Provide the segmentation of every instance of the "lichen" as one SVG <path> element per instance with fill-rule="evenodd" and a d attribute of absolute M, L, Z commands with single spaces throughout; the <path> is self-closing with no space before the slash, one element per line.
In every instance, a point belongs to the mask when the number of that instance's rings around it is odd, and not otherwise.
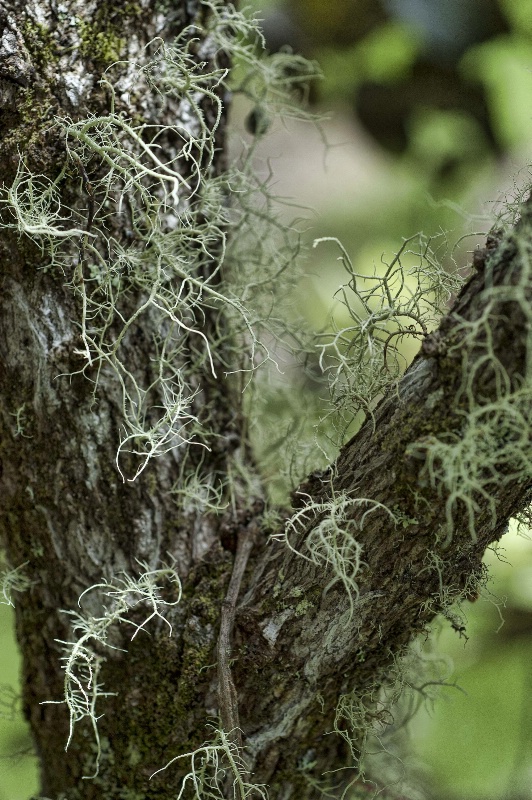
<path fill-rule="evenodd" d="M 338 240 L 327 237 L 316 240 L 314 246 L 332 241 L 340 250 L 340 260 L 350 279 L 337 293 L 351 323 L 338 327 L 334 316 L 330 322 L 331 331 L 320 335 L 320 364 L 329 377 L 331 394 L 340 444 L 347 430 L 360 415 L 372 418 L 374 407 L 384 393 L 390 393 L 396 389 L 407 363 L 399 344 L 406 339 L 422 340 L 435 327 L 452 294 L 457 292 L 464 279 L 456 272 L 450 272 L 444 269 L 434 250 L 435 242 L 419 234 L 405 240 L 389 263 L 383 261 L 383 269 L 374 268 L 372 275 L 357 272 L 349 255 Z"/>
<path fill-rule="evenodd" d="M 49 131 L 66 145 L 56 178 L 34 173 L 29 163 L 21 158 L 13 184 L 6 189 L 1 202 L 12 220 L 3 224 L 26 236 L 48 257 L 47 269 L 62 272 L 81 308 L 80 345 L 75 354 L 83 361 L 80 370 L 97 386 L 102 371 L 114 371 L 122 391 L 123 433 L 117 456 L 118 471 L 133 468 L 124 478 L 135 480 L 153 457 L 179 447 L 211 447 L 207 407 L 199 420 L 194 377 L 199 369 L 216 378 L 220 369 L 253 370 L 272 359 L 260 332 L 267 319 L 252 306 L 248 271 L 260 257 L 266 273 L 261 283 L 266 291 L 280 269 L 265 242 L 265 232 L 276 231 L 285 236 L 284 229 L 249 197 L 262 189 L 251 176 L 251 153 L 242 168 L 218 177 L 212 167 L 223 109 L 220 97 L 227 85 L 228 69 L 216 65 L 218 53 L 226 46 L 253 72 L 242 91 L 260 93 L 264 102 L 280 105 L 285 82 L 281 69 L 286 59 L 261 62 L 256 55 L 255 42 L 244 43 L 243 36 L 254 34 L 255 25 L 232 9 L 208 3 L 205 37 L 213 51 L 211 70 L 198 60 L 193 45 L 197 27 L 186 28 L 171 45 L 160 41 L 152 58 L 139 72 L 139 80 L 146 82 L 164 109 L 178 102 L 183 120 L 167 127 L 129 120 L 115 109 L 115 87 L 109 76 L 102 78 L 101 87 L 110 96 L 110 112 L 77 121 L 57 116 Z M 144 315 L 158 318 L 152 369 L 146 384 L 129 364 L 124 349 Z M 64 183 L 78 184 L 86 210 L 64 203 Z M 164 139 L 183 143 L 180 149 L 161 161 L 160 142 Z M 218 342 L 222 315 L 231 320 L 232 334 Z M 238 243 L 249 253 L 253 242 L 253 261 L 235 249 L 230 233 L 238 228 Z M 106 15 L 100 22 L 103 34 L 109 31 Z M 99 44 L 91 43 L 92 52 L 99 58 Z M 135 309 L 130 311 L 131 296 L 139 298 Z M 206 103 L 212 111 L 208 124 L 205 115 Z M 239 288 L 247 282 L 247 289 L 239 299 Z M 238 275 L 239 287 L 231 280 Z"/>
<path fill-rule="evenodd" d="M 50 700 L 49 703 L 66 703 L 69 711 L 70 723 L 69 737 L 66 744 L 67 750 L 72 739 L 75 726 L 87 719 L 90 723 L 96 745 L 96 755 L 91 777 L 97 776 L 102 755 L 101 742 L 97 721 L 99 702 L 107 696 L 100 681 L 100 672 L 105 658 L 100 654 L 102 649 L 117 647 L 113 642 L 114 628 L 121 623 L 134 626 L 133 640 L 141 630 L 156 618 L 166 624 L 171 635 L 172 627 L 164 615 L 164 608 L 178 604 L 181 598 L 181 581 L 173 568 L 152 570 L 141 564 L 145 571 L 135 578 L 125 574 L 114 581 L 93 585 L 83 592 L 78 601 L 81 609 L 83 600 L 88 598 L 91 606 L 95 605 L 93 594 L 102 594 L 102 599 L 95 604 L 101 610 L 99 615 L 68 610 L 64 612 L 72 618 L 73 641 L 59 642 L 63 645 L 64 699 L 59 701 Z M 140 605 L 151 611 L 140 624 L 134 623 L 131 617 L 131 610 Z M 177 598 L 170 601 L 164 598 L 160 583 L 166 582 L 173 586 L 172 593 L 177 593 Z"/>
<path fill-rule="evenodd" d="M 24 19 L 21 30 L 24 38 L 25 45 L 32 59 L 33 65 L 40 74 L 46 74 L 47 70 L 56 62 L 59 56 L 59 49 L 55 39 L 50 28 L 26 15 Z"/>
<path fill-rule="evenodd" d="M 5 563 L 3 553 L 0 552 L 0 592 L 1 590 L 0 604 L 7 605 L 14 607 L 14 594 L 28 590 L 32 586 L 32 581 L 26 576 L 24 572 L 27 562 L 15 568 L 11 568 Z"/>

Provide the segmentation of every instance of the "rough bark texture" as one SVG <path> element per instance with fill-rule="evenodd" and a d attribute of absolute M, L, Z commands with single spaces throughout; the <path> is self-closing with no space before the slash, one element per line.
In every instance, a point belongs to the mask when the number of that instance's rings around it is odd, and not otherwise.
<path fill-rule="evenodd" d="M 260 500 L 245 507 L 238 497 L 224 516 L 179 505 L 171 491 L 182 478 L 182 453 L 162 455 L 134 482 L 123 482 L 114 467 L 122 416 L 120 390 L 112 373 L 102 372 L 96 399 L 91 382 L 78 371 L 79 301 L 57 272 L 43 270 L 39 249 L 4 229 L 0 238 L 0 382 L 1 532 L 11 565 L 24 564 L 32 588 L 17 596 L 17 632 L 24 659 L 23 678 L 24 704 L 41 764 L 42 795 L 51 800 L 175 798 L 189 765 L 180 760 L 150 780 L 150 776 L 171 759 L 202 744 L 220 711 L 216 647 L 221 615 L 233 567 L 237 539 L 253 535 L 254 547 L 241 590 L 232 637 L 232 672 L 245 751 L 256 782 L 269 784 L 271 800 L 308 799 L 320 796 L 308 779 L 350 763 L 343 738 L 323 735 L 332 730 L 338 698 L 353 691 L 370 718 L 376 694 L 407 644 L 450 599 L 461 596 L 480 575 L 484 548 L 504 533 L 508 519 L 529 501 L 530 481 L 505 480 L 505 464 L 492 494 L 496 515 L 484 497 L 478 497 L 473 541 L 464 507 L 455 508 L 452 539 L 444 531 L 446 494 L 424 478 L 423 442 L 460 433 L 465 422 L 459 398 L 464 365 L 482 357 L 486 328 L 461 346 L 465 321 L 479 319 L 490 286 L 503 285 L 520 271 L 518 239 L 529 236 L 525 219 L 515 234 L 492 246 L 487 264 L 481 263 L 437 332 L 428 339 L 396 391 L 383 399 L 374 416 L 343 449 L 327 477 L 310 476 L 298 495 L 322 502 L 339 495 L 373 500 L 402 515 L 403 525 L 382 509 L 363 516 L 368 506 L 352 506 L 364 563 L 352 609 L 342 586 L 279 542 L 269 543 L 262 527 Z M 53 175 L 64 144 L 45 128 L 53 114 L 107 113 L 108 97 L 94 79 L 116 60 L 143 61 L 142 47 L 157 36 L 172 37 L 206 11 L 199 0 L 174 2 L 13 3 L 0 4 L 2 39 L 0 86 L 3 106 L 1 166 L 7 186 L 14 177 L 20 149 L 35 171 Z M 183 600 L 166 611 L 173 635 L 159 618 L 131 642 L 131 631 L 117 625 L 112 643 L 128 651 L 106 649 L 100 679 L 109 695 L 98 709 L 102 754 L 98 777 L 82 780 L 94 770 L 95 744 L 90 724 L 79 724 L 65 754 L 69 725 L 66 705 L 42 703 L 63 697 L 60 641 L 71 640 L 70 617 L 59 610 L 76 610 L 79 595 L 89 587 L 123 573 L 139 574 L 139 560 L 154 569 L 174 559 L 183 584 Z M 254 472 L 246 442 L 239 439 L 241 408 L 229 378 L 216 380 L 198 367 L 198 415 L 207 408 L 217 445 L 202 455 L 204 471 L 223 476 L 237 458 Z M 527 320 L 518 306 L 507 305 L 491 318 L 492 347 L 515 387 L 527 373 Z M 146 316 L 125 344 L 135 370 L 150 371 L 150 319 Z M 144 94 L 129 92 L 127 114 L 156 122 L 157 105 L 146 86 Z M 476 377 L 472 391 L 483 401 L 497 393 L 497 373 L 488 366 Z M 304 551 L 304 538 L 321 519 L 313 515 L 295 548 Z M 71 204 L 80 180 L 63 188 Z M 221 166 L 224 118 L 217 132 Z M 189 470 L 196 467 L 199 458 L 191 454 Z"/>
<path fill-rule="evenodd" d="M 300 764 L 319 759 L 322 772 L 332 763 L 342 763 L 341 747 L 323 738 L 323 730 L 331 730 L 338 696 L 353 691 L 371 719 L 379 689 L 393 673 L 397 653 L 455 598 L 474 596 L 482 574 L 482 557 L 486 547 L 506 533 L 508 520 L 530 502 L 530 480 L 506 480 L 504 464 L 498 464 L 499 481 L 490 498 L 496 503 L 496 516 L 488 508 L 487 498 L 477 497 L 476 541 L 471 536 L 465 509 L 457 510 L 451 542 L 444 532 L 446 493 L 440 494 L 423 476 L 425 441 L 463 432 L 464 418 L 457 400 L 463 380 L 463 364 L 481 357 L 486 352 L 481 337 L 462 345 L 464 321 L 472 322 L 481 315 L 485 292 L 514 278 L 521 269 L 512 238 L 494 252 L 487 273 L 482 269 L 471 279 L 436 333 L 430 335 L 400 384 L 398 393 L 382 400 L 374 415 L 342 450 L 330 474 L 310 477 L 296 492 L 321 503 L 342 492 L 353 498 L 370 498 L 403 513 L 408 521 L 404 526 L 390 520 L 389 514 L 379 509 L 363 518 L 367 505 L 353 509 L 364 565 L 357 577 L 359 592 L 351 618 L 344 590 L 337 584 L 323 593 L 328 577 L 291 553 L 276 553 L 254 581 L 238 615 L 241 656 L 235 667 L 235 680 L 241 691 L 240 718 L 251 748 L 256 748 L 264 780 L 289 772 L 295 756 Z M 490 324 L 496 354 L 517 385 L 526 372 L 527 324 L 517 304 L 497 309 Z M 495 372 L 489 366 L 478 375 L 474 388 L 480 402 L 488 402 L 496 393 Z M 311 521 L 296 546 L 304 552 L 304 541 L 317 517 L 310 516 Z M 523 223 L 516 237 L 524 235 L 529 223 Z M 321 719 L 315 706 L 324 700 Z M 280 743 L 287 736 L 291 744 L 288 750 Z M 250 671 L 257 677 L 249 684 Z"/>
<path fill-rule="evenodd" d="M 206 716 L 217 714 L 212 684 L 219 610 L 231 569 L 232 554 L 220 545 L 219 518 L 178 507 L 169 493 L 179 477 L 181 453 L 160 458 L 154 470 L 135 482 L 123 482 L 116 471 L 115 458 L 122 418 L 122 393 L 111 373 L 102 372 L 96 400 L 90 380 L 81 375 L 66 376 L 80 369 L 79 349 L 79 302 L 61 272 L 43 271 L 40 253 L 31 243 L 6 234 L 2 239 L 1 301 L 2 531 L 12 565 L 28 562 L 28 576 L 34 585 L 17 608 L 17 633 L 24 655 L 24 704 L 40 759 L 44 797 L 174 797 L 179 781 L 179 770 L 148 783 L 149 776 L 173 756 L 204 741 Z M 20 148 L 34 171 L 55 176 L 63 145 L 42 131 L 54 114 L 83 118 L 88 113 L 108 113 L 109 100 L 96 81 L 118 57 L 138 64 L 148 57 L 142 48 L 157 36 L 173 37 L 206 12 L 200 3 L 70 3 L 56 7 L 54 3 L 14 3 L 3 12 L 4 40 L 17 41 L 15 75 L 3 73 L 4 92 L 2 166 L 7 186 L 15 173 Z M 120 686 L 121 699 L 109 697 L 101 730 L 104 748 L 101 775 L 93 781 L 80 779 L 94 771 L 95 742 L 88 727 L 77 732 L 65 757 L 69 721 L 66 706 L 40 703 L 63 697 L 60 641 L 72 640 L 69 618 L 58 609 L 77 609 L 78 596 L 89 586 L 122 573 L 139 574 L 138 560 L 155 567 L 174 558 L 185 581 L 185 598 L 173 620 L 174 637 L 153 626 L 150 637 L 140 635 L 130 646 L 131 631 L 117 631 L 115 645 L 129 647 L 126 661 L 118 651 L 110 651 L 102 679 L 107 691 Z M 239 414 L 229 379 L 219 386 L 210 375 L 198 375 L 203 390 L 197 401 L 199 413 L 216 405 L 215 426 L 220 438 L 209 454 L 209 472 L 224 474 L 239 442 L 234 434 Z M 154 321 L 145 315 L 125 344 L 133 371 L 148 373 Z M 130 98 L 126 114 L 159 123 L 157 99 L 144 88 Z M 11 412 L 25 404 L 24 435 L 16 435 Z M 134 79 L 133 67 L 121 77 L 125 91 Z M 76 193 L 76 187 L 66 185 L 65 192 Z M 223 119 L 219 147 L 223 148 Z"/>

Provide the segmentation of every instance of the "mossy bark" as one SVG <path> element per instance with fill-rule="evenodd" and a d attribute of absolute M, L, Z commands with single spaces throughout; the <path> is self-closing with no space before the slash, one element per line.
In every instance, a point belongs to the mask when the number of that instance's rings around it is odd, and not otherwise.
<path fill-rule="evenodd" d="M 311 476 L 295 496 L 325 503 L 340 495 L 381 503 L 380 509 L 352 506 L 363 562 L 352 606 L 342 585 L 279 542 L 268 543 L 258 502 L 237 493 L 226 513 L 200 512 L 177 502 L 174 488 L 182 479 L 182 454 L 163 454 L 134 482 L 123 482 L 114 465 L 122 418 L 122 398 L 113 373 L 101 372 L 96 397 L 87 375 L 79 374 L 79 300 L 59 273 L 45 269 L 42 254 L 30 243 L 4 230 L 0 238 L 0 383 L 1 535 L 12 566 L 23 564 L 32 588 L 16 597 L 18 637 L 23 656 L 24 705 L 41 765 L 42 795 L 51 800 L 141 800 L 175 798 L 189 765 L 185 758 L 151 778 L 166 762 L 204 743 L 221 709 L 216 668 L 219 623 L 239 537 L 254 524 L 255 540 L 236 615 L 231 665 L 245 752 L 255 782 L 269 784 L 271 800 L 318 798 L 322 772 L 354 766 L 344 737 L 324 735 L 333 729 L 340 696 L 351 696 L 360 726 L 351 733 L 355 746 L 375 716 L 375 699 L 407 645 L 449 602 L 471 592 L 482 573 L 481 560 L 485 547 L 502 536 L 510 516 L 527 505 L 531 481 L 505 479 L 509 464 L 497 465 L 497 452 L 485 469 L 500 468 L 501 480 L 491 495 L 497 512 L 481 495 L 476 500 L 474 540 L 465 508 L 455 508 L 452 538 L 445 529 L 447 493 L 426 478 L 426 443 L 462 433 L 466 408 L 460 405 L 465 363 L 471 366 L 485 355 L 486 327 L 474 339 L 463 333 L 480 315 L 488 292 L 520 271 L 519 241 L 529 240 L 527 215 L 517 230 L 495 244 L 437 332 L 428 339 L 396 391 L 383 399 L 371 420 L 345 445 L 328 476 Z M 198 0 L 175 3 L 63 3 L 60 8 L 36 1 L 3 6 L 0 17 L 14 50 L 0 77 L 4 105 L 1 164 L 8 183 L 15 173 L 19 149 L 35 172 L 54 176 L 63 146 L 48 123 L 55 113 L 78 118 L 107 111 L 108 98 L 96 78 L 119 58 L 118 72 L 143 58 L 142 46 L 157 36 L 171 37 L 207 10 Z M 184 588 L 183 601 L 164 612 L 173 634 L 159 618 L 131 641 L 131 629 L 117 624 L 111 649 L 94 648 L 104 659 L 100 679 L 108 696 L 102 700 L 98 725 L 102 751 L 98 776 L 92 778 L 96 745 L 90 723 L 78 724 L 66 754 L 69 725 L 66 705 L 49 703 L 63 698 L 62 643 L 73 639 L 69 616 L 86 588 L 125 573 L 138 574 L 140 561 L 155 569 L 169 561 L 176 564 Z M 202 455 L 202 468 L 218 475 L 229 474 L 234 458 L 255 473 L 247 442 L 241 440 L 241 406 L 229 378 L 216 380 L 198 366 L 199 408 L 207 408 L 218 445 Z M 510 377 L 508 392 L 527 381 L 527 323 L 518 307 L 502 306 L 489 324 L 491 351 Z M 124 346 L 135 369 L 149 371 L 152 355 L 149 317 Z M 159 124 L 154 97 L 129 91 L 127 115 Z M 478 374 L 470 392 L 481 402 L 497 394 L 497 373 L 488 366 Z M 224 116 L 218 130 L 218 170 L 223 167 Z M 79 193 L 79 178 L 63 188 L 72 205 Z M 317 515 L 294 545 L 302 552 Z M 341 771 L 337 782 L 350 782 L 353 773 Z M 191 454 L 189 470 L 198 466 Z"/>
<path fill-rule="evenodd" d="M 23 563 L 32 587 L 17 602 L 17 633 L 23 655 L 23 701 L 41 764 L 42 794 L 50 798 L 175 797 L 183 770 L 175 769 L 150 782 L 148 777 L 175 755 L 199 745 L 207 736 L 206 722 L 216 711 L 213 671 L 219 611 L 231 569 L 232 553 L 220 545 L 220 521 L 215 514 L 201 514 L 177 504 L 172 494 L 182 469 L 181 453 L 163 456 L 135 482 L 121 480 L 115 460 L 122 422 L 123 397 L 113 374 L 102 370 L 96 395 L 90 371 L 80 375 L 79 336 L 80 301 L 63 270 L 46 269 L 46 259 L 31 242 L 4 231 L 1 238 L 0 313 L 2 536 L 11 565 Z M 10 72 L 3 72 L 2 169 L 7 186 L 14 180 L 20 150 L 33 173 L 55 177 L 64 159 L 64 144 L 50 126 L 54 114 L 79 119 L 109 112 L 109 97 L 97 82 L 104 72 L 127 87 L 135 70 L 150 56 L 143 48 L 157 36 L 171 38 L 208 12 L 201 3 L 64 3 L 58 12 L 53 3 L 12 3 L 3 20 L 7 37 L 16 44 Z M 79 724 L 66 754 L 69 723 L 67 706 L 53 703 L 64 697 L 61 642 L 73 640 L 70 617 L 62 611 L 79 609 L 78 596 L 91 585 L 122 574 L 139 575 L 139 561 L 152 567 L 175 562 L 184 583 L 184 599 L 169 617 L 174 635 L 154 624 L 131 643 L 131 631 L 117 625 L 112 645 L 128 652 L 104 648 L 106 659 L 100 679 L 109 695 L 99 725 L 103 748 L 99 775 L 93 780 L 81 779 L 94 772 L 96 745 L 90 724 Z M 209 413 L 219 439 L 209 452 L 208 472 L 224 476 L 238 446 L 239 412 L 230 378 L 217 382 L 199 367 L 196 377 L 202 389 L 196 413 Z M 156 321 L 146 314 L 124 342 L 125 355 L 132 370 L 149 375 Z M 123 114 L 150 124 L 161 124 L 156 96 L 131 92 Z M 70 207 L 87 207 L 87 197 L 78 176 L 66 180 L 62 190 Z M 225 114 L 218 128 L 218 148 L 223 152 Z M 197 469 L 197 453 L 188 454 L 190 471 Z M 206 101 L 203 112 L 208 123 L 213 113 Z M 139 297 L 129 298 L 134 310 Z"/>

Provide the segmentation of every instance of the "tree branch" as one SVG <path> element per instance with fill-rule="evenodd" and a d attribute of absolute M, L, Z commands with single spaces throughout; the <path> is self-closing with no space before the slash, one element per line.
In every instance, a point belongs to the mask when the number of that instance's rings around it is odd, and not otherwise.
<path fill-rule="evenodd" d="M 311 476 L 295 493 L 306 500 L 279 537 L 292 545 L 291 551 L 274 543 L 267 567 L 261 565 L 237 614 L 240 659 L 234 667 L 242 726 L 261 778 L 267 781 L 287 767 L 279 742 L 290 739 L 290 756 L 293 760 L 296 739 L 300 763 L 312 752 L 317 775 L 331 765 L 330 739 L 322 734 L 338 726 L 352 742 L 355 755 L 369 728 L 381 686 L 393 676 L 396 662 L 414 636 L 424 630 L 437 613 L 446 612 L 450 604 L 474 594 L 483 577 L 482 556 L 487 546 L 502 537 L 510 518 L 526 510 L 531 499 L 532 473 L 530 429 L 532 415 L 531 348 L 532 245 L 529 207 L 524 207 L 521 221 L 505 234 L 491 235 L 473 274 L 436 331 L 425 337 L 422 347 L 396 389 L 383 398 L 372 416 L 348 442 L 325 477 Z M 326 537 L 335 508 L 340 516 L 337 528 L 362 548 L 354 594 L 331 573 L 332 559 L 324 557 L 321 568 L 309 556 L 315 548 L 316 532 Z M 316 696 L 324 706 L 322 725 L 316 726 Z M 296 541 L 293 535 L 295 517 L 303 523 Z M 267 687 L 276 686 L 275 701 Z"/>

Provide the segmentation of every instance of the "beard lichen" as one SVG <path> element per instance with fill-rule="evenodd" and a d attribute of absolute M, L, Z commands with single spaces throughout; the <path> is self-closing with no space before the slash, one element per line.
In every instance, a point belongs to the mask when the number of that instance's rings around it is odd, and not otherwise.
<path fill-rule="evenodd" d="M 494 493 L 502 486 L 526 485 L 532 476 L 532 454 L 530 433 L 532 422 L 532 314 L 530 305 L 532 253 L 527 229 L 530 224 L 525 210 L 525 218 L 500 246 L 502 252 L 505 247 L 515 247 L 515 256 L 506 266 L 503 280 L 494 282 L 491 273 L 497 262 L 486 265 L 485 284 L 476 301 L 476 312 L 472 319 L 457 318 L 453 323 L 452 335 L 446 345 L 446 358 L 455 360 L 461 370 L 458 390 L 454 399 L 454 411 L 459 421 L 456 431 L 435 437 L 429 436 L 411 445 L 409 453 L 424 462 L 419 481 L 430 486 L 445 500 L 445 520 L 439 533 L 445 547 L 449 544 L 456 529 L 456 521 L 465 515 L 471 540 L 476 541 L 478 520 L 482 514 L 493 528 L 498 520 Z M 516 325 L 512 341 L 506 341 L 495 328 L 504 319 Z"/>
<path fill-rule="evenodd" d="M 131 640 L 153 620 L 157 618 L 166 624 L 171 636 L 173 628 L 164 615 L 164 608 L 180 603 L 182 590 L 179 577 L 173 566 L 151 571 L 146 564 L 138 564 L 144 571 L 137 577 L 126 575 L 90 587 L 81 594 L 78 605 L 83 609 L 83 600 L 88 598 L 90 607 L 98 609 L 98 614 L 71 610 L 65 612 L 71 619 L 72 640 L 59 642 L 64 652 L 62 667 L 64 671 L 64 701 L 46 701 L 53 704 L 66 703 L 69 712 L 70 728 L 65 750 L 69 747 L 76 724 L 88 719 L 93 732 L 96 750 L 93 775 L 83 777 L 95 777 L 98 773 L 101 754 L 101 742 L 98 728 L 99 710 L 99 701 L 108 696 L 98 678 L 104 657 L 101 653 L 107 648 L 119 649 L 113 642 L 114 628 L 121 623 L 135 627 Z M 129 615 L 137 606 L 149 612 L 140 624 L 133 621 Z M 164 596 L 164 586 L 169 587 L 177 599 L 167 600 Z"/>
<path fill-rule="evenodd" d="M 211 740 L 191 752 L 177 756 L 155 773 L 151 777 L 167 769 L 180 760 L 186 758 L 190 758 L 190 770 L 184 777 L 176 800 L 180 800 L 183 796 L 192 797 L 196 800 L 246 800 L 251 797 L 255 800 L 267 800 L 268 794 L 266 786 L 249 782 L 248 766 L 241 751 L 235 743 L 231 734 L 234 732 L 215 729 Z"/>
<path fill-rule="evenodd" d="M 277 322 L 271 308 L 271 289 L 299 247 L 298 235 L 276 219 L 267 185 L 254 178 L 254 144 L 248 145 L 236 166 L 218 175 L 214 164 L 225 94 L 240 92 L 278 115 L 290 106 L 288 95 L 313 75 L 313 68 L 301 58 L 282 53 L 266 58 L 255 21 L 220 3 L 204 2 L 205 30 L 190 25 L 171 43 L 152 41 L 148 63 L 137 70 L 138 87 L 144 86 L 155 96 L 161 118 L 178 120 L 173 124 L 157 124 L 127 117 L 119 84 L 105 74 L 99 85 L 108 98 L 109 112 L 76 120 L 56 116 L 49 130 L 64 144 L 63 162 L 55 178 L 33 173 L 22 156 L 12 185 L 2 191 L 3 225 L 30 239 L 39 247 L 47 270 L 61 271 L 80 306 L 79 339 L 71 354 L 81 362 L 79 369 L 94 385 L 95 398 L 102 371 L 113 372 L 121 392 L 122 424 L 116 464 L 124 479 L 135 480 L 153 458 L 192 443 L 208 448 L 212 436 L 207 425 L 209 414 L 201 405 L 196 376 L 204 372 L 214 379 L 241 370 L 251 373 L 272 358 L 269 347 Z M 149 376 L 131 361 L 131 341 L 145 319 L 154 331 Z M 236 81 L 230 82 L 227 55 L 236 61 Z M 66 203 L 65 184 L 74 200 Z"/>
<path fill-rule="evenodd" d="M 299 231 L 278 219 L 268 181 L 255 178 L 255 140 L 244 145 L 239 162 L 221 173 L 216 159 L 223 137 L 224 99 L 238 92 L 265 116 L 295 115 L 292 100 L 317 72 L 301 57 L 282 52 L 268 57 L 256 22 L 230 5 L 215 0 L 201 3 L 203 13 L 172 42 L 157 40 L 149 44 L 147 63 L 136 68 L 136 91 L 148 90 L 158 112 L 147 120 L 128 114 L 128 102 L 120 78 L 120 64 L 113 64 L 99 82 L 100 111 L 78 119 L 59 114 L 45 124 L 43 135 L 58 142 L 59 161 L 55 175 L 33 171 L 30 159 L 20 156 L 13 184 L 0 190 L 1 227 L 14 231 L 40 251 L 40 268 L 61 277 L 74 298 L 80 317 L 70 320 L 77 335 L 70 345 L 70 361 L 80 365 L 72 371 L 88 378 L 96 403 L 103 379 L 112 378 L 120 396 L 121 417 L 116 466 L 123 480 L 136 480 L 154 458 L 181 449 L 180 482 L 171 490 L 185 511 L 204 509 L 218 513 L 243 493 L 256 493 L 252 478 L 236 454 L 223 480 L 201 469 L 201 456 L 188 472 L 184 467 L 186 453 L 192 445 L 209 450 L 220 434 L 207 425 L 214 409 L 206 408 L 198 376 L 216 381 L 236 372 L 245 384 L 262 364 L 274 361 L 270 348 L 284 325 L 273 311 L 272 292 L 299 250 Z M 97 723 L 107 694 L 100 678 L 106 650 L 118 646 L 117 626 L 129 624 L 132 607 L 149 608 L 133 636 L 155 617 L 170 627 L 164 608 L 179 602 L 181 583 L 174 567 L 155 570 L 144 564 L 138 578 L 124 574 L 87 588 L 80 598 L 81 610 L 67 610 L 71 635 L 63 641 L 64 699 L 47 702 L 67 704 L 70 718 L 69 746 L 76 724 L 88 722 L 94 737 L 94 777 L 98 772 L 103 750 Z M 266 796 L 266 789 L 250 784 L 242 754 L 225 731 L 217 730 L 213 742 L 177 758 L 190 758 L 191 767 L 179 796 L 193 787 L 197 797 Z M 152 332 L 150 363 L 139 367 L 134 358 L 135 336 L 142 327 Z M 170 602 L 160 590 L 161 581 L 172 584 L 178 597 Z M 236 65 L 231 77 L 227 65 L 229 58 Z M 107 97 L 107 109 L 103 112 L 101 98 Z M 154 123 L 153 117 L 176 122 Z"/>

